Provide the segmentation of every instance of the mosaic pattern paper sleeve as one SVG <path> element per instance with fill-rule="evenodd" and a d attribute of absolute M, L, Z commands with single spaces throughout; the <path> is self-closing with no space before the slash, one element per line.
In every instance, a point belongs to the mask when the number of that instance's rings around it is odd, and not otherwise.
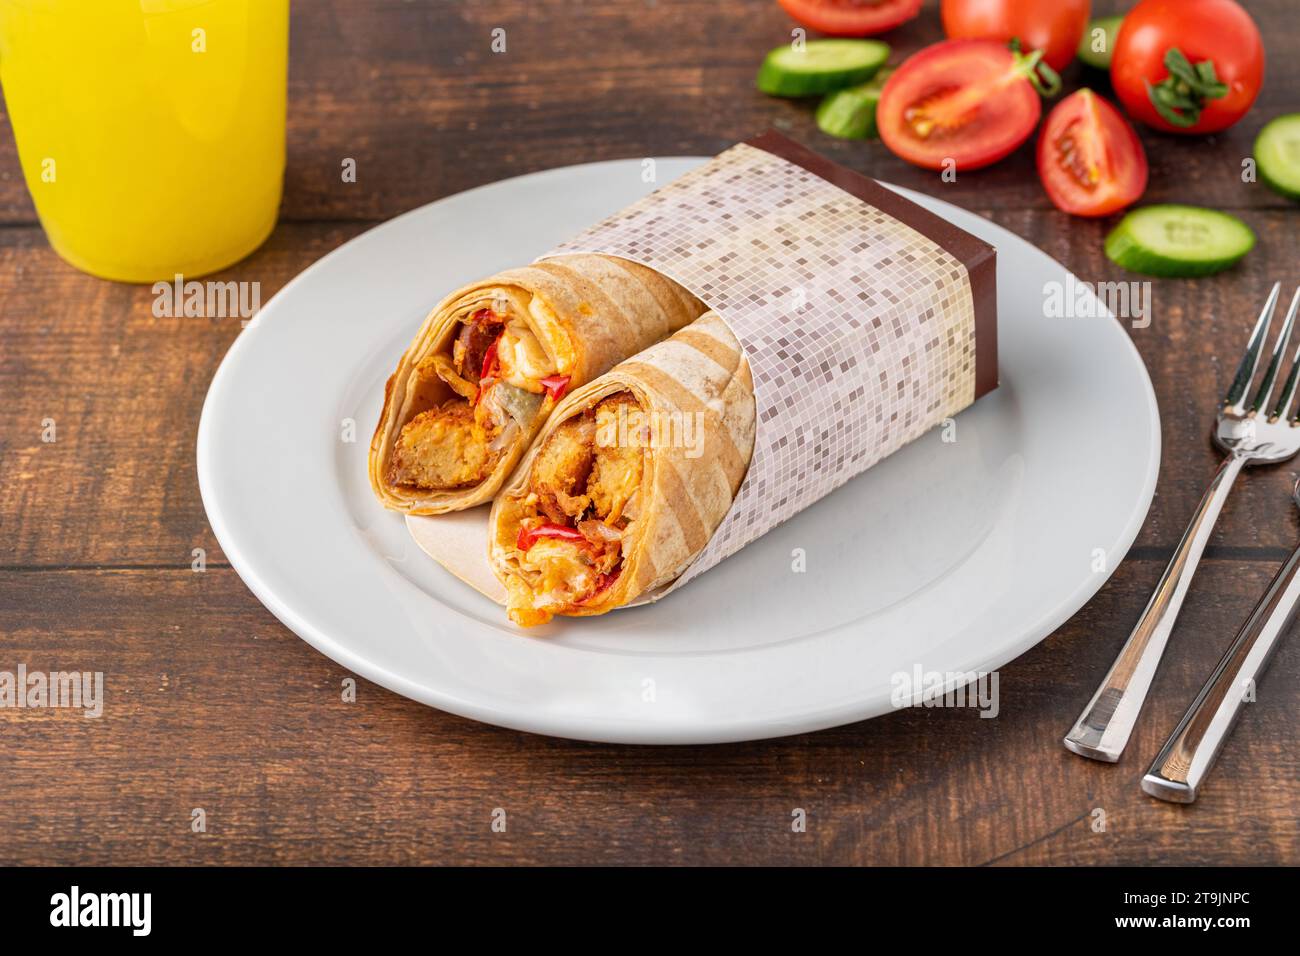
<path fill-rule="evenodd" d="M 753 460 L 733 505 L 705 549 L 671 587 L 680 586 L 968 405 L 976 398 L 976 305 L 967 265 L 928 236 L 800 165 L 757 146 L 741 144 L 548 253 L 596 252 L 623 257 L 654 268 L 691 291 L 726 320 L 745 349 L 753 374 L 758 415 Z"/>

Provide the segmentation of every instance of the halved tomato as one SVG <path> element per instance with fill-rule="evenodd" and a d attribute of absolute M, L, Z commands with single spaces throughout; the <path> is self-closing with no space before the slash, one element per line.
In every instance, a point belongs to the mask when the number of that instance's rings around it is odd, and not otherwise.
<path fill-rule="evenodd" d="M 1103 216 L 1128 206 L 1139 198 L 1145 190 L 1148 177 L 1148 165 L 1143 147 L 1135 131 L 1114 106 L 1086 87 L 1063 100 L 1050 112 L 1039 138 L 1037 156 L 1039 174 L 1045 189 L 1055 205 L 1067 213 L 1090 217 Z"/>
<path fill-rule="evenodd" d="M 1027 76 L 1037 58 L 1016 56 L 1005 44 L 993 40 L 961 39 L 944 41 L 925 48 L 906 60 L 885 83 L 877 110 L 878 129 L 885 145 L 901 158 L 927 169 L 944 169 L 951 164 L 962 171 L 984 167 L 1011 153 L 1030 136 L 1041 114 L 1040 98 Z"/>
<path fill-rule="evenodd" d="M 921 8 L 922 0 L 779 0 L 780 5 L 794 19 L 805 26 L 831 36 L 868 36 L 891 29 L 915 17 Z"/>

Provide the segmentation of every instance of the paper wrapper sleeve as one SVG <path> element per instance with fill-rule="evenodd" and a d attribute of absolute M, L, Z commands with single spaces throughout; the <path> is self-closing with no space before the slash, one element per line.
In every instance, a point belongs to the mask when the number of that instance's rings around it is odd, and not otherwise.
<path fill-rule="evenodd" d="M 742 346 L 753 374 L 757 414 L 754 452 L 746 477 L 719 528 L 669 588 L 674 590 L 976 400 L 997 386 L 995 250 L 988 244 L 871 179 L 838 166 L 771 131 L 735 147 L 560 246 L 554 253 L 598 252 L 640 262 L 686 287 L 727 323 Z"/>

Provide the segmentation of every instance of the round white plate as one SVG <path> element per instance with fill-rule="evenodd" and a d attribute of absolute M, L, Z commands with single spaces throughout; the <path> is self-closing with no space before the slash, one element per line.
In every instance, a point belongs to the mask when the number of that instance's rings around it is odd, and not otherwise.
<path fill-rule="evenodd" d="M 932 197 L 906 195 L 997 246 L 1001 387 L 958 417 L 954 442 L 934 430 L 660 603 L 522 633 L 509 624 L 503 612 L 420 553 L 399 516 L 378 506 L 366 482 L 366 457 L 386 378 L 432 304 L 464 282 L 528 260 L 649 191 L 638 159 L 556 169 L 496 183 L 430 204 L 377 227 L 324 257 L 276 294 L 234 343 L 211 384 L 198 433 L 198 475 L 211 526 L 233 566 L 257 597 L 295 633 L 350 670 L 403 695 L 473 719 L 540 733 L 592 740 L 668 744 L 758 739 L 820 729 L 890 711 L 892 676 L 899 673 L 992 671 L 1039 642 L 1090 599 L 1125 554 L 1146 515 L 1157 475 L 1160 440 L 1155 397 L 1143 365 L 1122 327 L 1112 317 L 1045 319 L 1044 288 L 1068 278 L 1064 267 L 1008 231 Z M 656 163 L 661 184 L 704 161 L 678 158 Z"/>

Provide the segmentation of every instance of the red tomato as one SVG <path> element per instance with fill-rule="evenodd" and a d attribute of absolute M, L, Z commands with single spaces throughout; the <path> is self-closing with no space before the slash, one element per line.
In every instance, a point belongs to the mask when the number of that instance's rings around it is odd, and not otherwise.
<path fill-rule="evenodd" d="M 1045 63 L 1059 72 L 1072 61 L 1089 20 L 1091 0 L 942 0 L 941 13 L 945 33 L 950 38 L 972 38 L 1008 41 L 1016 37 L 1025 51 L 1043 50 Z"/>
<path fill-rule="evenodd" d="M 1110 77 L 1117 96 L 1130 115 L 1155 128 L 1169 132 L 1204 133 L 1218 131 L 1233 125 L 1250 109 L 1263 83 L 1265 53 L 1259 31 L 1248 13 L 1233 0 L 1142 0 L 1123 20 L 1114 47 Z M 1177 123 L 1161 113 L 1156 104 L 1162 89 L 1175 83 L 1164 60 L 1169 49 L 1176 49 L 1194 66 L 1205 61 L 1212 61 L 1215 78 L 1225 87 L 1220 96 L 1192 95 L 1192 100 L 1199 109 L 1174 109 Z"/>
<path fill-rule="evenodd" d="M 1010 153 L 1030 136 L 1041 114 L 1041 101 L 1016 56 L 1000 41 L 958 39 L 933 44 L 910 57 L 889 78 L 882 91 L 877 110 L 877 122 L 883 143 L 898 156 L 923 168 L 945 169 L 945 161 L 952 161 L 960 171 L 987 166 Z"/>
<path fill-rule="evenodd" d="M 887 31 L 915 17 L 920 9 L 922 0 L 779 0 L 780 5 L 795 20 L 807 27 L 832 36 L 865 36 Z"/>
<path fill-rule="evenodd" d="M 1067 213 L 1090 217 L 1103 216 L 1128 206 L 1141 196 L 1147 184 L 1148 168 L 1145 152 L 1133 128 L 1111 104 L 1085 87 L 1061 101 L 1048 115 L 1038 141 L 1037 162 L 1040 178 L 1053 203 Z"/>

